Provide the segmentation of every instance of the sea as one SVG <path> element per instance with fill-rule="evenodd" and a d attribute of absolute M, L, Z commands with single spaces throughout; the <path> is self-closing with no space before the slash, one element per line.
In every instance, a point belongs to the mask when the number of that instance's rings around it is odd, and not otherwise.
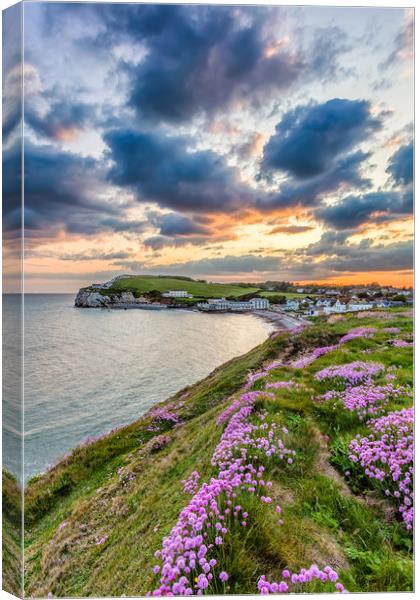
<path fill-rule="evenodd" d="M 87 309 L 74 307 L 74 295 L 60 294 L 34 294 L 25 296 L 24 309 L 24 480 L 45 471 L 71 449 L 88 438 L 100 435 L 118 426 L 129 423 L 143 415 L 149 408 L 183 388 L 204 378 L 219 365 L 250 350 L 266 339 L 274 326 L 251 314 L 207 314 L 189 310 L 153 310 Z M 19 325 L 18 296 L 6 295 L 3 299 L 3 334 L 6 370 L 3 389 L 5 424 L 3 431 L 3 464 L 21 479 L 21 458 L 16 450 L 19 427 L 19 390 L 15 381 L 20 374 L 18 353 Z"/>

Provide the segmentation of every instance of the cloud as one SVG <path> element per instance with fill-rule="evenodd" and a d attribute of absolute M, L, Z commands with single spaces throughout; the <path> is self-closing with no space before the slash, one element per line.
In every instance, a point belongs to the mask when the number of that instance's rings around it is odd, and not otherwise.
<path fill-rule="evenodd" d="M 50 145 L 35 145 L 27 140 L 25 144 L 25 204 L 24 208 L 25 228 L 25 236 L 29 238 L 42 238 L 55 237 L 61 231 L 81 235 L 90 235 L 105 231 L 142 231 L 147 224 L 142 221 L 134 221 L 125 217 L 125 207 L 123 202 L 116 203 L 107 199 L 109 191 L 104 182 L 104 169 L 99 162 L 91 158 L 85 158 L 73 153 L 62 151 Z M 4 205 L 4 229 L 9 232 L 18 231 L 21 225 L 21 204 L 19 179 L 21 155 L 19 143 L 6 150 L 3 158 L 4 178 L 3 183 Z"/>
<path fill-rule="evenodd" d="M 93 106 L 64 98 L 54 101 L 46 111 L 39 110 L 39 105 L 35 98 L 25 104 L 25 122 L 37 133 L 42 136 L 53 140 L 62 141 L 68 141 L 74 139 L 83 128 L 95 120 L 95 110 Z"/>
<path fill-rule="evenodd" d="M 344 190 L 350 188 L 356 188 L 363 189 L 371 187 L 371 180 L 362 176 L 360 170 L 363 163 L 371 154 L 358 151 L 337 161 L 331 170 L 312 178 L 300 181 L 300 180 L 291 179 L 282 184 L 278 193 L 274 193 L 264 198 L 261 204 L 262 209 L 268 209 L 283 208 L 291 206 L 316 206 L 326 195 Z"/>
<path fill-rule="evenodd" d="M 380 119 L 372 116 L 369 102 L 365 100 L 351 100 L 335 98 L 321 104 L 310 104 L 303 106 L 299 106 L 285 114 L 276 127 L 276 132 L 265 145 L 262 165 L 264 169 L 283 171 L 298 179 L 312 178 L 328 171 L 342 159 L 344 154 L 365 140 L 371 133 L 380 129 L 382 124 Z"/>
<path fill-rule="evenodd" d="M 358 243 L 352 243 L 348 240 L 356 231 L 348 229 L 341 231 L 328 231 L 323 234 L 320 240 L 304 249 L 298 250 L 295 254 L 297 261 L 311 258 L 316 260 L 313 267 L 326 267 L 329 271 L 336 272 L 351 271 L 356 272 L 406 270 L 411 269 L 413 265 L 413 247 L 412 240 L 398 242 L 386 245 L 376 244 L 370 239 L 364 239 Z"/>
<path fill-rule="evenodd" d="M 3 92 L 2 121 L 3 142 L 4 144 L 10 134 L 21 123 L 22 109 L 21 97 L 22 87 L 22 73 L 23 69 L 22 60 L 22 29 L 21 25 L 23 9 L 23 5 L 17 4 L 3 11 L 2 15 L 3 19 L 2 23 L 3 41 L 2 67 L 3 71 Z"/>
<path fill-rule="evenodd" d="M 150 122 L 178 124 L 187 122 L 197 116 L 212 116 L 228 109 L 246 106 L 264 106 L 269 98 L 274 98 L 298 82 L 334 80 L 345 72 L 338 64 L 338 58 L 348 50 L 346 33 L 337 27 L 318 28 L 304 45 L 299 32 L 288 29 L 289 37 L 280 33 L 286 30 L 281 19 L 283 12 L 277 7 L 150 5 L 105 5 L 90 7 L 77 7 L 46 8 L 47 34 L 57 29 L 57 10 L 65 15 L 69 13 L 81 23 L 87 20 L 95 25 L 96 36 L 89 30 L 82 39 L 77 39 L 79 45 L 84 43 L 91 52 L 106 51 L 121 44 L 142 46 L 136 56 L 122 59 L 119 69 L 128 76 L 128 103 L 142 119 Z M 62 15 L 61 22 L 67 22 Z"/>
<path fill-rule="evenodd" d="M 265 146 L 263 169 L 284 166 L 291 176 L 281 186 L 279 192 L 268 192 L 260 185 L 258 190 L 243 182 L 238 169 L 227 165 L 224 158 L 210 150 L 191 151 L 192 140 L 184 136 L 168 136 L 157 130 L 153 132 L 115 129 L 106 133 L 104 139 L 109 149 L 108 156 L 113 163 L 108 176 L 114 184 L 134 190 L 139 202 L 155 202 L 164 207 L 183 212 L 232 213 L 254 208 L 264 211 L 299 205 L 303 206 L 314 205 L 325 195 L 349 187 L 368 188 L 371 182 L 360 174 L 361 165 L 370 155 L 359 150 L 349 152 L 372 132 L 381 126 L 381 121 L 370 116 L 368 101 L 334 100 L 324 104 L 303 106 L 286 114 L 276 129 L 276 133 Z M 191 228 L 193 223 L 169 217 L 173 222 L 164 226 Z M 203 233 L 203 229 L 195 225 L 191 234 Z M 159 231 L 163 235 L 172 235 L 167 231 Z"/>
<path fill-rule="evenodd" d="M 414 155 L 413 140 L 407 144 L 401 147 L 392 155 L 389 161 L 389 164 L 386 170 L 393 178 L 396 184 L 400 184 L 407 185 L 413 181 Z"/>
<path fill-rule="evenodd" d="M 157 202 L 160 206 L 183 211 L 206 212 L 231 212 L 251 205 L 255 200 L 255 191 L 242 182 L 237 169 L 226 166 L 223 159 L 212 150 L 189 151 L 189 138 L 176 136 L 168 137 L 157 131 L 153 133 L 141 132 L 130 130 L 112 130 L 103 137 L 109 148 L 109 158 L 114 162 L 109 173 L 109 178 L 114 184 L 135 190 L 139 202 Z"/>
<path fill-rule="evenodd" d="M 410 270 L 413 268 L 413 241 L 407 241 L 386 245 L 373 246 L 373 244 L 366 244 L 360 243 L 356 248 L 352 245 L 347 256 L 339 256 L 338 258 L 325 261 L 326 266 L 334 271 L 341 272 L 354 272 L 387 271 Z"/>
<path fill-rule="evenodd" d="M 414 58 L 414 8 L 407 8 L 403 25 L 395 37 L 393 44 L 393 49 L 385 61 L 381 66 L 383 68 L 387 68 L 403 61 L 408 61 L 413 62 Z"/>
<path fill-rule="evenodd" d="M 315 211 L 314 216 L 325 223 L 329 226 L 338 229 L 344 229 L 355 228 L 366 223 L 380 222 L 384 220 L 389 220 L 402 215 L 411 214 L 413 209 L 412 200 L 413 200 L 411 192 L 391 191 L 378 191 L 360 195 L 351 195 L 346 197 L 338 203 L 330 206 L 326 206 Z"/>
<path fill-rule="evenodd" d="M 104 252 L 99 250 L 94 252 L 86 253 L 87 252 L 79 253 L 73 253 L 63 254 L 59 256 L 59 259 L 64 261 L 87 262 L 99 260 L 109 261 L 113 260 L 130 258 L 132 255 L 132 253 L 124 251 L 118 251 Z"/>
<path fill-rule="evenodd" d="M 208 237 L 192 236 L 182 236 L 172 237 L 161 235 L 156 235 L 145 239 L 143 242 L 144 246 L 148 247 L 156 251 L 164 248 L 171 247 L 180 247 L 188 245 L 201 246 L 209 241 Z"/>
<path fill-rule="evenodd" d="M 209 228 L 187 216 L 177 213 L 166 213 L 162 214 L 156 214 L 151 220 L 152 224 L 159 228 L 160 235 L 165 236 L 187 236 L 201 234 L 199 235 L 206 236 L 211 235 L 212 231 Z"/>
<path fill-rule="evenodd" d="M 170 273 L 182 273 L 190 275 L 207 275 L 224 274 L 247 273 L 262 273 L 270 271 L 279 267 L 279 258 L 274 256 L 259 256 L 250 254 L 241 256 L 228 256 L 213 258 L 207 258 L 180 263 L 173 264 L 164 268 Z"/>
<path fill-rule="evenodd" d="M 221 109 L 239 103 L 248 104 L 262 99 L 263 95 L 288 88 L 299 76 L 304 66 L 301 57 L 285 46 L 271 55 L 265 51 L 269 41 L 265 36 L 263 15 L 269 15 L 268 10 L 234 9 L 227 7 L 208 7 L 205 11 L 200 7 L 162 6 L 154 10 L 140 11 L 139 21 L 143 24 L 143 34 L 147 41 L 148 52 L 144 60 L 129 71 L 132 83 L 129 102 L 138 112 L 141 117 L 154 121 L 179 123 L 201 114 L 213 115 Z M 248 18 L 238 18 L 238 13 Z"/>
<path fill-rule="evenodd" d="M 269 233 L 269 235 L 277 234 L 281 233 L 282 234 L 299 234 L 314 230 L 314 228 L 310 226 L 288 225 L 283 226 L 278 226 L 272 229 Z"/>

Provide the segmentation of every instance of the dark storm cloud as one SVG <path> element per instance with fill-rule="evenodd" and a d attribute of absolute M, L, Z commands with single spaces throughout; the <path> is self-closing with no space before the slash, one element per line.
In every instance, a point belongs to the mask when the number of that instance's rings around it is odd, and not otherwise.
<path fill-rule="evenodd" d="M 299 106 L 285 114 L 281 121 L 276 127 L 276 132 L 266 144 L 262 163 L 263 168 L 284 171 L 298 179 L 307 179 L 329 171 L 333 165 L 337 164 L 344 154 L 362 142 L 374 131 L 378 130 L 381 126 L 381 120 L 370 115 L 370 103 L 364 100 L 356 101 L 336 98 L 321 104 L 311 104 L 304 106 Z"/>
<path fill-rule="evenodd" d="M 278 193 L 267 194 L 257 201 L 257 206 L 263 210 L 270 210 L 278 208 L 286 208 L 292 206 L 317 206 L 324 196 L 342 189 L 355 187 L 361 189 L 370 188 L 371 180 L 362 176 L 360 170 L 363 163 L 371 154 L 358 151 L 334 162 L 330 169 L 314 177 L 303 180 L 291 178 L 281 185 Z"/>
<path fill-rule="evenodd" d="M 390 159 L 389 164 L 386 170 L 393 178 L 396 184 L 402 184 L 407 185 L 413 181 L 414 155 L 413 140 L 411 142 L 397 150 Z"/>
<path fill-rule="evenodd" d="M 145 226 L 143 222 L 128 221 L 123 215 L 123 207 L 105 202 L 100 199 L 102 173 L 97 161 L 68 152 L 60 151 L 50 145 L 38 146 L 26 141 L 25 146 L 25 234 L 29 237 L 54 237 L 59 230 L 77 234 L 93 234 L 108 230 L 118 230 L 125 231 L 138 230 Z M 4 167 L 5 177 L 3 183 L 4 207 L 4 227 L 7 232 L 20 228 L 20 187 L 15 184 L 20 172 L 20 145 L 16 145 L 4 152 Z"/>
<path fill-rule="evenodd" d="M 194 221 L 192 218 L 178 213 L 168 213 L 164 214 L 157 214 L 151 220 L 152 224 L 159 228 L 160 235 L 165 236 L 178 236 L 201 235 L 205 236 L 211 234 L 211 230 L 203 225 Z"/>
<path fill-rule="evenodd" d="M 315 217 L 327 224 L 328 226 L 339 229 L 343 229 L 354 228 L 366 223 L 372 223 L 411 214 L 413 209 L 412 199 L 412 193 L 409 191 L 380 191 L 378 192 L 371 192 L 361 195 L 351 195 L 346 197 L 337 204 L 321 208 L 315 212 Z"/>
<path fill-rule="evenodd" d="M 360 168 L 370 154 L 358 150 L 351 152 L 355 146 L 380 125 L 380 121 L 369 116 L 367 102 L 336 100 L 322 105 L 299 107 L 302 118 L 294 111 L 287 113 L 277 128 L 277 132 L 266 145 L 266 152 L 270 154 L 274 149 L 279 147 L 279 136 L 284 134 L 285 147 L 280 150 L 292 174 L 281 186 L 278 192 L 267 192 L 262 189 L 256 190 L 241 181 L 238 170 L 226 165 L 224 158 L 209 150 L 193 152 L 189 149 L 192 143 L 189 138 L 176 136 L 169 137 L 158 131 L 152 133 L 129 130 L 113 130 L 104 135 L 104 139 L 109 148 L 109 156 L 113 162 L 109 177 L 113 183 L 136 191 L 139 201 L 147 202 L 154 201 L 163 207 L 168 207 L 179 211 L 212 212 L 232 212 L 250 208 L 270 210 L 292 206 L 314 206 L 325 195 L 347 187 L 368 188 L 372 183 L 361 175 Z M 261 178 L 268 175 L 264 160 Z M 316 159 L 312 153 L 322 155 Z M 288 153 L 289 145 L 295 148 Z M 191 226 L 184 222 L 183 227 Z M 334 123 L 335 116 L 339 123 Z"/>
<path fill-rule="evenodd" d="M 286 90 L 299 81 L 332 81 L 345 71 L 338 65 L 339 56 L 348 50 L 346 33 L 337 27 L 326 27 L 316 30 L 304 44 L 299 34 L 292 35 L 292 41 L 279 41 L 279 29 L 276 25 L 282 15 L 280 7 L 149 5 L 100 4 L 91 6 L 73 4 L 70 8 L 64 5 L 45 8 L 46 34 L 56 33 L 62 23 L 72 19 L 81 23 L 89 22 L 95 25 L 76 41 L 90 52 L 109 52 L 110 48 L 121 43 L 142 45 L 146 51 L 137 64 L 122 61 L 120 67 L 129 76 L 128 104 L 136 110 L 139 116 L 153 122 L 179 123 L 188 121 L 196 115 L 212 116 L 221 110 L 236 105 L 261 105 L 267 103 L 267 98 Z M 56 18 L 59 11 L 61 19 Z"/>
<path fill-rule="evenodd" d="M 254 200 L 255 192 L 240 181 L 238 170 L 227 166 L 219 155 L 209 150 L 192 152 L 188 151 L 188 139 L 181 137 L 168 137 L 158 132 L 153 134 L 125 130 L 114 130 L 103 136 L 109 148 L 109 156 L 114 163 L 109 172 L 109 178 L 115 184 L 135 190 L 140 201 L 148 202 L 155 201 L 161 206 L 185 211 L 192 210 L 196 212 L 213 212 L 218 211 L 229 212 L 251 204 Z"/>
<path fill-rule="evenodd" d="M 267 102 L 267 97 L 285 90 L 304 77 L 308 80 L 334 78 L 338 72 L 337 58 L 345 48 L 338 38 L 338 28 L 327 28 L 323 29 L 324 44 L 312 43 L 310 48 L 293 48 L 287 43 L 272 50 L 276 43 L 266 31 L 272 9 L 266 8 L 242 8 L 221 7 L 213 8 L 172 7 L 172 17 L 157 31 L 154 19 L 147 43 L 149 52 L 141 63 L 131 70 L 132 87 L 129 101 L 142 117 L 152 120 L 177 123 L 185 121 L 198 114 L 212 115 L 221 109 L 238 103 L 259 105 Z M 168 7 L 161 7 L 161 14 Z M 341 32 L 341 41 L 346 37 Z M 238 13 L 246 18 L 238 18 Z"/>

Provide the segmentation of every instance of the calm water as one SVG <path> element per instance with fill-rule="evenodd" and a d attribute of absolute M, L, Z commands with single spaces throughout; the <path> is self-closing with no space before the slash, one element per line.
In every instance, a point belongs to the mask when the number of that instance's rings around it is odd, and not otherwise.
<path fill-rule="evenodd" d="M 170 311 L 79 309 L 73 307 L 74 295 L 30 295 L 25 298 L 25 474 L 26 478 L 44 470 L 66 452 L 86 437 L 103 433 L 118 425 L 128 423 L 142 415 L 153 404 L 164 399 L 185 386 L 205 377 L 217 366 L 233 357 L 244 353 L 264 340 L 272 329 L 270 325 L 252 315 L 210 315 L 187 311 Z M 6 296 L 4 307 L 7 325 L 13 309 Z M 8 464 L 9 468 L 16 470 L 16 464 Z"/>

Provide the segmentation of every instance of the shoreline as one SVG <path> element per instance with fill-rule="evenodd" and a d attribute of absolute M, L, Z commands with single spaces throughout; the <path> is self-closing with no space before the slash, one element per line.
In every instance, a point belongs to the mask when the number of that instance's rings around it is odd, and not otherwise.
<path fill-rule="evenodd" d="M 98 307 L 85 307 L 88 308 L 95 308 L 105 310 L 149 310 L 158 311 L 163 310 L 196 312 L 202 314 L 210 314 L 214 315 L 227 314 L 233 314 L 250 315 L 255 316 L 269 323 L 281 326 L 282 330 L 288 331 L 300 325 L 309 326 L 311 322 L 301 317 L 292 316 L 283 312 L 266 310 L 244 311 L 202 311 L 193 306 L 173 306 L 155 303 L 156 304 L 125 303 Z M 76 306 L 76 308 L 86 308 Z"/>
<path fill-rule="evenodd" d="M 216 371 L 226 365 L 226 360 L 217 365 L 203 377 L 198 379 L 192 383 L 181 387 L 172 394 L 160 400 L 153 404 L 135 420 L 124 421 L 115 426 L 110 425 L 110 427 L 95 435 L 87 435 L 73 446 L 67 449 L 63 454 L 53 461 L 44 469 L 36 473 L 29 475 L 25 475 L 22 482 L 25 488 L 31 479 L 44 476 L 54 469 L 62 462 L 66 460 L 78 449 L 94 443 L 101 439 L 108 437 L 117 431 L 133 425 L 137 420 L 147 417 L 148 413 L 160 405 L 164 405 L 182 392 L 187 388 L 193 387 L 208 379 Z M 265 323 L 267 327 L 264 339 L 259 343 L 248 351 L 244 353 L 240 353 L 228 360 L 227 362 L 234 360 L 240 359 L 248 353 L 260 349 L 275 333 L 285 333 L 302 323 L 296 319 L 288 319 L 286 316 L 286 323 L 282 314 L 268 311 L 248 311 L 246 312 L 223 312 L 219 315 L 244 315 L 257 317 Z M 193 312 L 197 314 L 209 314 L 199 310 L 194 307 L 184 307 L 171 310 L 176 311 L 182 311 Z M 120 306 L 112 307 L 99 307 L 97 308 L 112 310 L 120 310 L 124 308 Z M 20 474 L 17 474 L 10 470 L 11 474 L 20 480 Z M 132 309 L 143 308 L 138 306 L 133 306 Z M 238 327 L 243 326 L 238 323 Z"/>
<path fill-rule="evenodd" d="M 302 326 L 309 326 L 313 323 L 305 319 L 299 317 L 293 317 L 282 312 L 270 311 L 256 311 L 250 314 L 252 314 L 267 322 L 281 326 L 281 330 L 287 332 L 297 327 Z"/>

